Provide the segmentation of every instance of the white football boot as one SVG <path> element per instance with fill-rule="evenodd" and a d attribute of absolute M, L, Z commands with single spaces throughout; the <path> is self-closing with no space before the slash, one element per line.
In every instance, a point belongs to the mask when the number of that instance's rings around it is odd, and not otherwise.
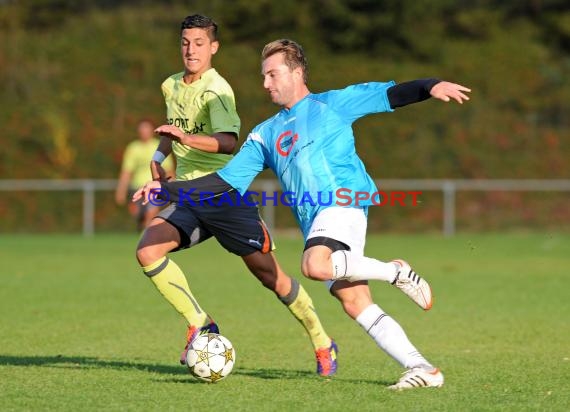
<path fill-rule="evenodd" d="M 431 289 L 428 283 L 413 270 L 408 263 L 400 259 L 396 259 L 391 262 L 399 266 L 396 277 L 392 284 L 398 288 L 423 309 L 427 311 L 432 307 L 433 302 Z"/>
<path fill-rule="evenodd" d="M 404 372 L 403 375 L 398 382 L 388 387 L 388 389 L 395 390 L 412 389 L 426 387 L 433 387 L 438 388 L 443 386 L 444 382 L 444 377 L 440 370 L 436 368 L 432 368 L 431 370 L 421 367 L 415 367 Z"/>

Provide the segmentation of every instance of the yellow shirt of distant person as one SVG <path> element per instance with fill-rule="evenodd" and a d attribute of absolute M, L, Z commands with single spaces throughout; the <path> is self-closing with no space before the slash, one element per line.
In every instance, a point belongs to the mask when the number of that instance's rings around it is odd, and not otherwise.
<path fill-rule="evenodd" d="M 142 186 L 152 178 L 149 165 L 160 139 L 153 137 L 146 141 L 137 140 L 130 142 L 127 146 L 124 153 L 122 162 L 121 171 L 130 172 L 129 189 L 135 190 Z M 163 164 L 164 170 L 172 170 L 173 166 L 171 157 L 167 157 Z"/>
<path fill-rule="evenodd" d="M 225 79 L 219 75 L 215 69 L 211 68 L 202 74 L 200 79 L 189 84 L 183 81 L 183 72 L 172 75 L 163 82 L 161 87 L 165 100 L 167 111 L 167 123 L 177 126 L 186 133 L 193 134 L 210 135 L 221 132 L 232 132 L 239 136 L 240 120 L 236 110 L 235 98 L 232 89 Z M 172 148 L 177 161 L 176 180 L 190 180 L 217 171 L 230 161 L 233 155 L 216 153 L 210 153 L 173 141 Z"/>

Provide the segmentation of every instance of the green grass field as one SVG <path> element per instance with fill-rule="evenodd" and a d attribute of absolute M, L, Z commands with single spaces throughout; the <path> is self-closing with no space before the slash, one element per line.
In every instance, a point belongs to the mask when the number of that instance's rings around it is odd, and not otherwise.
<path fill-rule="evenodd" d="M 0 410 L 71 410 L 336 411 L 403 411 L 568 410 L 570 403 L 570 287 L 570 235 L 554 234 L 461 235 L 448 239 L 435 235 L 369 237 L 366 254 L 384 259 L 405 257 L 430 281 L 436 298 L 433 309 L 425 314 L 394 287 L 376 282 L 371 286 L 377 303 L 401 323 L 411 340 L 432 361 L 443 369 L 447 384 L 442 388 L 392 393 L 384 387 L 398 379 L 402 370 L 348 317 L 320 283 L 302 279 L 298 271 L 302 240 L 277 235 L 278 255 L 285 269 L 300 280 L 311 294 L 326 328 L 339 344 L 339 371 L 333 379 L 323 379 L 316 376 L 313 351 L 303 330 L 284 307 L 248 273 L 240 259 L 224 251 L 213 241 L 173 256 L 187 272 L 193 292 L 237 349 L 237 364 L 231 376 L 215 385 L 202 383 L 190 376 L 177 362 L 185 332 L 184 322 L 143 276 L 134 258 L 136 235 L 99 235 L 89 239 L 71 235 L 0 235 L 0 258 L 3 266 L 0 289 Z"/>

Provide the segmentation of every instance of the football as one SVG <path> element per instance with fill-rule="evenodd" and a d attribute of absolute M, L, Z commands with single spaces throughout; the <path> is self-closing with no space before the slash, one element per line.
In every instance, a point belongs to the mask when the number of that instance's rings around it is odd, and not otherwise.
<path fill-rule="evenodd" d="M 201 335 L 193 340 L 187 353 L 186 359 L 186 363 L 191 374 L 197 378 L 206 382 L 213 383 L 220 381 L 229 375 L 233 368 L 236 358 L 235 350 L 231 342 L 225 337 L 219 334 L 211 333 Z"/>

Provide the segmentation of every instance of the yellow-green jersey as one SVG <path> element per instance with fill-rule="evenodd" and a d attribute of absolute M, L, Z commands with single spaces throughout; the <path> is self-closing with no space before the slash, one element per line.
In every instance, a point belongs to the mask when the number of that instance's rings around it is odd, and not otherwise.
<path fill-rule="evenodd" d="M 136 140 L 129 143 L 126 148 L 123 157 L 121 169 L 122 173 L 125 171 L 131 173 L 131 178 L 129 182 L 129 189 L 137 189 L 144 185 L 148 181 L 152 180 L 152 176 L 150 170 L 150 162 L 156 150 L 159 140 L 155 138 L 152 138 L 147 141 Z M 163 163 L 164 170 L 172 170 L 173 167 L 171 157 L 168 157 Z"/>
<path fill-rule="evenodd" d="M 189 84 L 183 81 L 183 72 L 172 75 L 163 82 L 161 87 L 165 100 L 167 111 L 167 122 L 178 127 L 186 133 L 191 134 L 210 135 L 221 132 L 235 133 L 238 137 L 240 126 L 240 120 L 236 110 L 235 99 L 232 88 L 225 79 L 218 74 L 216 70 L 212 68 L 202 74 L 200 79 Z M 207 152 L 173 141 L 172 147 L 177 163 L 176 176 L 177 180 L 189 180 L 220 170 L 234 155 Z"/>

